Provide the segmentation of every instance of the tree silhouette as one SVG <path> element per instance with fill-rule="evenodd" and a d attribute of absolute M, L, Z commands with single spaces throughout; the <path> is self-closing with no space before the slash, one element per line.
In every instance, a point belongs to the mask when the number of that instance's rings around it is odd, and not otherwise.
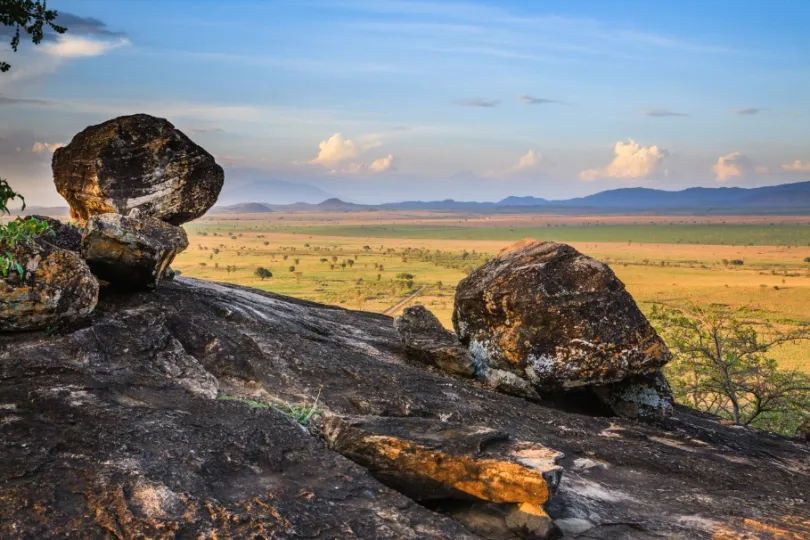
<path fill-rule="evenodd" d="M 58 14 L 56 10 L 48 10 L 46 0 L 0 0 L 0 25 L 11 27 L 14 31 L 10 44 L 12 51 L 16 52 L 21 42 L 23 34 L 29 35 L 33 44 L 38 45 L 43 40 L 45 28 L 49 28 L 60 34 L 66 33 L 67 29 L 54 23 Z M 0 72 L 8 72 L 12 66 L 8 63 L 0 60 Z"/>

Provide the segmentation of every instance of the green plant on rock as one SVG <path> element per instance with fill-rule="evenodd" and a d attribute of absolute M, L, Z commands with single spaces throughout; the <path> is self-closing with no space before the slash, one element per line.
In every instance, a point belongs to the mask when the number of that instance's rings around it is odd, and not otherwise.
<path fill-rule="evenodd" d="M 24 268 L 14 257 L 12 251 L 20 244 L 27 244 L 45 233 L 56 234 L 50 229 L 49 222 L 30 217 L 10 222 L 6 225 L 0 225 L 0 274 L 5 278 L 14 270 L 21 278 L 24 274 Z M 10 200 L 19 199 L 22 204 L 22 210 L 26 209 L 24 197 L 13 190 L 5 179 L 0 179 L 0 214 L 11 214 L 7 206 Z"/>
<path fill-rule="evenodd" d="M 221 394 L 217 399 L 225 401 L 237 401 L 245 404 L 253 408 L 271 408 L 281 412 L 291 418 L 304 427 L 308 426 L 314 416 L 322 414 L 322 410 L 318 408 L 319 399 L 321 394 L 321 388 L 312 404 L 294 404 L 286 403 L 282 404 L 264 401 L 252 400 L 235 395 L 225 394 Z"/>

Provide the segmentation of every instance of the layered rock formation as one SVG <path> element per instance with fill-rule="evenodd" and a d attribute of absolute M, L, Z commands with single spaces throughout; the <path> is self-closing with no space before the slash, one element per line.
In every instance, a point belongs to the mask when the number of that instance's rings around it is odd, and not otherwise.
<path fill-rule="evenodd" d="M 148 286 L 153 287 L 163 278 L 165 271 L 177 255 L 188 247 L 187 235 L 183 229 L 163 222 L 154 218 L 138 216 L 137 211 L 130 216 L 123 216 L 119 214 L 104 214 L 96 216 L 87 221 L 81 245 L 82 255 L 87 261 L 95 275 L 120 287 L 133 288 Z"/>
<path fill-rule="evenodd" d="M 85 324 L 53 334 L 0 335 L 0 493 L 2 538 L 188 538 L 519 538 L 521 522 L 531 527 L 529 511 L 518 514 L 475 496 L 414 501 L 420 493 L 408 488 L 408 496 L 380 482 L 385 479 L 329 449 L 316 435 L 330 417 L 382 417 L 361 425 L 369 437 L 381 435 L 379 424 L 391 435 L 448 456 L 449 463 L 472 463 L 459 458 L 509 460 L 511 444 L 537 445 L 563 454 L 561 484 L 543 508 L 566 538 L 800 538 L 810 534 L 810 446 L 746 428 L 723 426 L 715 419 L 677 406 L 669 419 L 651 423 L 580 415 L 492 391 L 470 379 L 449 378 L 410 361 L 389 317 L 308 303 L 250 289 L 179 278 L 155 290 L 130 293 L 107 292 Z M 464 450 L 435 435 L 478 426 L 509 436 Z M 310 423 L 313 436 L 285 415 L 288 406 L 317 408 Z M 427 426 L 421 430 L 393 428 L 388 423 Z"/>
<path fill-rule="evenodd" d="M 69 203 L 72 217 L 84 221 L 96 215 L 109 213 L 128 214 L 133 209 L 139 209 L 144 216 L 153 217 L 174 225 L 179 225 L 202 216 L 216 201 L 224 182 L 224 172 L 211 155 L 166 120 L 142 114 L 116 118 L 85 129 L 74 137 L 70 143 L 54 152 L 52 166 L 57 190 Z"/>

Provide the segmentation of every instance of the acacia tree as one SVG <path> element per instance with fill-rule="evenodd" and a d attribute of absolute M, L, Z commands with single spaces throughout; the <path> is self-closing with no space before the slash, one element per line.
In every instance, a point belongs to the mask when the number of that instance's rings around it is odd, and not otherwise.
<path fill-rule="evenodd" d="M 704 308 L 691 303 L 681 306 L 656 305 L 651 313 L 675 358 L 667 371 L 677 400 L 699 410 L 725 417 L 738 425 L 748 425 L 792 434 L 805 416 L 810 416 L 810 376 L 796 370 L 780 370 L 776 360 L 769 356 L 774 347 L 810 338 L 810 329 L 806 326 L 790 330 L 782 330 L 766 322 L 755 325 L 747 321 L 747 309 L 730 310 L 715 306 Z"/>
<path fill-rule="evenodd" d="M 44 36 L 44 32 L 48 27 L 55 32 L 61 34 L 67 31 L 67 29 L 54 23 L 58 14 L 56 10 L 48 10 L 46 0 L 0 0 L 0 25 L 12 28 L 13 32 L 10 44 L 12 51 L 17 52 L 23 35 L 27 34 L 35 45 L 40 44 Z M 12 66 L 4 61 L 0 61 L 0 72 L 8 72 Z"/>

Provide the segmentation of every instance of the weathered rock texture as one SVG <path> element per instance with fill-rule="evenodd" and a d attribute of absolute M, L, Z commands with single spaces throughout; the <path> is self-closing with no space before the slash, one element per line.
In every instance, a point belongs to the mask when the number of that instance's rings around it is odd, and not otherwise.
<path fill-rule="evenodd" d="M 201 216 L 216 202 L 224 181 L 224 172 L 211 155 L 166 120 L 142 114 L 118 118 L 87 128 L 75 136 L 69 145 L 54 151 L 52 165 L 57 191 L 69 202 L 72 217 L 79 220 L 86 220 L 95 215 L 110 213 L 128 214 L 135 207 L 144 214 L 178 226 Z"/>
<path fill-rule="evenodd" d="M 623 285 L 608 266 L 578 252 L 568 245 L 549 242 L 524 241 L 504 251 L 495 259 L 480 267 L 459 283 L 456 293 L 453 320 L 457 335 L 469 348 L 481 370 L 503 370 L 530 382 L 540 391 L 554 391 L 616 383 L 635 375 L 651 375 L 671 358 L 665 346 Z"/>
<path fill-rule="evenodd" d="M 437 318 L 422 305 L 417 305 L 406 308 L 401 315 L 394 318 L 394 325 L 403 343 L 405 350 L 409 357 L 429 365 L 434 365 L 445 371 L 467 377 L 473 376 L 475 372 L 475 366 L 471 355 L 459 342 L 455 335 L 445 329 Z"/>
<path fill-rule="evenodd" d="M 57 334 L 0 335 L 0 538 L 412 538 L 481 538 L 448 517 L 463 512 L 436 507 L 444 518 L 387 487 L 274 410 L 211 399 L 215 387 L 221 396 L 252 401 L 311 405 L 320 390 L 319 408 L 328 414 L 420 418 L 470 426 L 484 426 L 509 434 L 511 440 L 535 443 L 564 452 L 562 481 L 545 509 L 568 538 L 645 539 L 807 537 L 810 533 L 810 446 L 754 430 L 721 425 L 716 419 L 676 407 L 672 418 L 656 423 L 588 417 L 491 391 L 475 382 L 432 372 L 408 360 L 390 318 L 328 307 L 237 287 L 179 278 L 151 292 L 105 294 L 86 323 Z"/>
<path fill-rule="evenodd" d="M 188 247 L 187 235 L 183 229 L 149 217 L 123 216 L 119 214 L 103 214 L 92 218 L 86 224 L 82 244 L 82 255 L 87 261 L 94 274 L 106 281 L 123 288 L 154 287 L 164 275 L 165 271 L 177 255 Z"/>
<path fill-rule="evenodd" d="M 49 227 L 47 232 L 36 239 L 38 243 L 46 242 L 60 248 L 75 252 L 79 252 L 81 247 L 82 231 L 81 227 L 64 223 L 57 219 L 45 216 L 37 215 L 23 217 L 17 220 L 30 218 L 34 218 L 48 223 Z"/>
<path fill-rule="evenodd" d="M 24 276 L 20 276 L 15 272 L 10 272 L 7 277 L 0 276 L 0 332 L 36 330 L 71 323 L 89 314 L 98 302 L 99 284 L 84 261 L 77 253 L 61 249 L 46 242 L 33 242 L 28 244 L 19 244 L 9 252 L 24 269 Z"/>

